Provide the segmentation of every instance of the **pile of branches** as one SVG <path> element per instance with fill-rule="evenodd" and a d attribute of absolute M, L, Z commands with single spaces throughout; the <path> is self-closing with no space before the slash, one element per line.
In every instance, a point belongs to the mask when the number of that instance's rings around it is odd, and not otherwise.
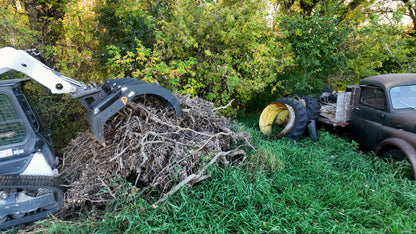
<path fill-rule="evenodd" d="M 205 179 L 209 176 L 206 169 L 211 165 L 227 164 L 232 159 L 242 160 L 245 156 L 244 148 L 250 145 L 248 139 L 249 135 L 238 129 L 237 125 L 226 118 L 218 114 L 220 108 L 214 108 L 213 104 L 198 98 L 191 98 L 187 96 L 176 95 L 181 107 L 182 117 L 177 117 L 173 108 L 164 106 L 160 99 L 152 96 L 143 96 L 131 103 L 105 124 L 105 144 L 101 146 L 90 131 L 83 132 L 66 147 L 61 170 L 63 176 L 68 184 L 65 201 L 65 210 L 78 210 L 96 208 L 116 198 L 119 183 L 114 182 L 116 177 L 121 178 L 135 186 L 136 190 L 141 192 L 143 197 L 157 204 L 163 201 L 183 185 L 191 186 Z"/>

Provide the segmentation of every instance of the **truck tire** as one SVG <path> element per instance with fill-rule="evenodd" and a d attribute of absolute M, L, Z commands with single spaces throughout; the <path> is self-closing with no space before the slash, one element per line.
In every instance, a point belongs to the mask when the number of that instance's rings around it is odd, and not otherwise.
<path fill-rule="evenodd" d="M 305 102 L 307 114 L 309 120 L 317 120 L 319 117 L 320 113 L 320 109 L 321 107 L 319 102 L 314 98 L 310 96 L 303 96 L 302 98 Z"/>
<path fill-rule="evenodd" d="M 308 122 L 308 117 L 306 108 L 301 101 L 296 100 L 291 98 L 282 98 L 276 100 L 268 105 L 263 111 L 260 117 L 259 124 L 260 130 L 265 134 L 271 134 L 271 130 L 272 126 L 275 121 L 279 116 L 279 114 L 285 111 L 288 111 L 287 117 L 287 121 L 280 121 L 281 124 L 284 125 L 284 129 L 280 132 L 275 135 L 279 138 L 285 137 L 291 140 L 296 140 L 300 139 L 303 135 L 305 131 L 306 126 Z"/>

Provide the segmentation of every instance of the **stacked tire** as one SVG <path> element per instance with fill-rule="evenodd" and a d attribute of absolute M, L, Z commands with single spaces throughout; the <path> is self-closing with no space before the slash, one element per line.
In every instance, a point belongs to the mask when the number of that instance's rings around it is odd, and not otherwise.
<path fill-rule="evenodd" d="M 313 97 L 305 96 L 300 99 L 290 98 L 284 97 L 271 102 L 263 111 L 260 117 L 259 124 L 260 130 L 265 134 L 270 135 L 272 132 L 272 128 L 276 123 L 284 129 L 276 134 L 277 138 L 285 137 L 291 140 L 297 140 L 303 137 L 307 129 L 310 137 L 316 142 L 318 139 L 316 128 L 316 121 L 319 117 L 320 109 L 320 104 Z M 285 116 L 286 112 L 286 120 L 282 120 L 281 116 Z"/>

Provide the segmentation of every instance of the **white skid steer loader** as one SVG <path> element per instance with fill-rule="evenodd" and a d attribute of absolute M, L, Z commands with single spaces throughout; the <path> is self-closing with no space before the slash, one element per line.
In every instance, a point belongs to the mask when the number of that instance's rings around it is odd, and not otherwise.
<path fill-rule="evenodd" d="M 43 132 L 42 127 L 21 89 L 21 84 L 30 80 L 34 80 L 46 87 L 54 94 L 69 94 L 80 101 L 85 108 L 94 135 L 100 143 L 104 143 L 104 125 L 108 119 L 139 95 L 149 94 L 159 97 L 166 105 L 170 105 L 179 117 L 181 112 L 178 102 L 175 96 L 166 89 L 158 85 L 147 83 L 143 81 L 129 78 L 114 79 L 108 80 L 101 86 L 87 85 L 67 77 L 48 67 L 27 52 L 9 47 L 0 48 L 0 75 L 12 70 L 23 73 L 30 78 L 6 80 L 0 80 L 0 230 L 24 223 L 28 223 L 45 217 L 58 211 L 63 203 L 63 191 L 57 169 L 58 161 L 48 135 Z"/>

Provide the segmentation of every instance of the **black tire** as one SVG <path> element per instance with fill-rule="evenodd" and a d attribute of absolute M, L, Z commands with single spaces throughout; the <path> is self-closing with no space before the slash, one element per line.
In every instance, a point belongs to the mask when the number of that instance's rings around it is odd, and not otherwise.
<path fill-rule="evenodd" d="M 401 150 L 397 149 L 392 149 L 387 151 L 381 156 L 381 157 L 386 160 L 400 161 L 404 161 L 402 160 L 406 159 L 406 156 Z"/>
<path fill-rule="evenodd" d="M 283 103 L 292 107 L 295 113 L 295 121 L 293 126 L 291 130 L 284 136 L 287 138 L 291 140 L 297 140 L 303 137 L 307 123 L 308 123 L 308 117 L 306 108 L 303 104 L 303 103 L 297 100 L 290 98 L 283 98 L 273 101 L 275 102 L 279 102 Z"/>
<path fill-rule="evenodd" d="M 304 99 L 306 106 L 307 115 L 309 120 L 317 120 L 319 117 L 320 113 L 320 109 L 321 107 L 319 102 L 312 97 L 310 96 L 305 96 L 301 98 Z"/>

